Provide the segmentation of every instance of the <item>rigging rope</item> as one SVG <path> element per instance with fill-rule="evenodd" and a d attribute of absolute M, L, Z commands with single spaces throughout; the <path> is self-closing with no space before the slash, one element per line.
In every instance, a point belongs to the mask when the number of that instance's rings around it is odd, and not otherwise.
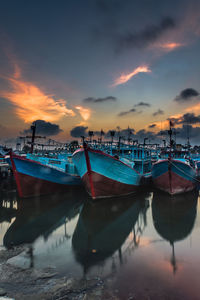
<path fill-rule="evenodd" d="M 194 180 L 196 180 L 199 184 L 200 182 L 197 178 L 192 176 L 185 172 L 171 161 L 170 163 L 176 168 L 181 171 L 181 172 Z"/>

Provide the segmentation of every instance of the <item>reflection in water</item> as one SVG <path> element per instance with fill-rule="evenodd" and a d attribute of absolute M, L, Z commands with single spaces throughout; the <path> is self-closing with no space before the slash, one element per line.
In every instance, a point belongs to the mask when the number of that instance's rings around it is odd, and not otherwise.
<path fill-rule="evenodd" d="M 17 245 L 28 243 L 33 243 L 39 236 L 43 236 L 46 241 L 54 230 L 64 224 L 65 226 L 65 238 L 70 238 L 67 234 L 66 223 L 76 216 L 80 212 L 80 208 L 82 204 L 85 197 L 85 193 L 81 190 L 75 191 L 74 190 L 62 195 L 55 195 L 38 198 L 22 199 L 19 203 L 18 207 L 15 221 L 11 225 L 7 231 L 5 235 L 3 240 L 4 246 L 8 248 Z M 33 257 L 33 249 L 29 248 L 30 257 Z"/>
<path fill-rule="evenodd" d="M 182 195 L 177 195 L 173 197 L 169 195 L 162 193 L 154 193 L 152 205 L 152 214 L 153 218 L 154 226 L 156 230 L 165 240 L 169 241 L 172 248 L 172 253 L 171 262 L 173 269 L 175 275 L 177 268 L 177 263 L 175 255 L 174 243 L 181 240 L 185 239 L 191 232 L 194 226 L 196 216 L 197 206 L 198 192 L 193 192 Z"/>
<path fill-rule="evenodd" d="M 118 251 L 120 263 L 123 263 L 123 254 L 121 248 L 126 239 L 132 231 L 133 235 L 133 242 L 137 248 L 139 241 L 139 237 L 142 233 L 146 224 L 146 211 L 148 207 L 148 201 L 145 201 L 145 195 L 134 196 L 115 199 L 109 199 L 98 201 L 94 203 L 88 202 L 85 203 L 80 216 L 72 238 L 72 245 L 76 259 L 83 267 L 84 273 L 86 273 L 90 267 L 101 264 L 101 263 L 114 254 L 114 252 Z M 143 213 L 143 224 L 140 224 L 136 231 L 135 227 L 140 213 Z"/>
<path fill-rule="evenodd" d="M 12 218 L 16 217 L 17 209 L 16 210 L 17 203 L 16 195 L 15 191 L 11 190 L 12 191 L 6 191 L 2 189 L 0 189 L 0 224 L 4 222 L 11 223 Z"/>

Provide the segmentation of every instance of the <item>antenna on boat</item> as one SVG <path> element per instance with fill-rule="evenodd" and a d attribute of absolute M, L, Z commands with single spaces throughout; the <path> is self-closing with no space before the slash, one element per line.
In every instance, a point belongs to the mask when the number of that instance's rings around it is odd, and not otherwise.
<path fill-rule="evenodd" d="M 83 146 L 85 142 L 85 136 L 81 136 L 82 142 Z"/>
<path fill-rule="evenodd" d="M 162 140 L 163 142 L 164 149 L 166 146 L 166 140 L 165 139 Z"/>
<path fill-rule="evenodd" d="M 128 125 L 128 143 L 130 146 L 130 143 L 132 139 L 131 140 L 131 135 L 134 133 L 132 131 L 129 127 Z"/>
<path fill-rule="evenodd" d="M 146 144 L 146 140 L 148 140 L 148 138 L 146 136 L 144 139 L 143 146 L 147 145 Z"/>
<path fill-rule="evenodd" d="M 35 138 L 36 126 L 36 122 L 34 122 L 31 126 L 32 133 L 31 144 L 31 149 L 30 153 L 33 153 L 34 144 Z"/>
<path fill-rule="evenodd" d="M 93 131 L 89 131 L 88 134 L 90 138 L 90 143 L 92 143 L 92 137 L 94 136 L 94 132 Z"/>
<path fill-rule="evenodd" d="M 110 132 L 111 140 L 112 144 L 113 142 L 113 141 L 115 134 L 115 130 L 111 130 Z"/>
<path fill-rule="evenodd" d="M 124 137 L 120 136 L 119 136 L 118 141 L 118 151 L 120 154 L 120 149 L 121 139 Z"/>
<path fill-rule="evenodd" d="M 103 135 L 105 135 L 104 131 L 101 129 L 100 134 L 100 143 L 102 143 L 102 139 Z"/>

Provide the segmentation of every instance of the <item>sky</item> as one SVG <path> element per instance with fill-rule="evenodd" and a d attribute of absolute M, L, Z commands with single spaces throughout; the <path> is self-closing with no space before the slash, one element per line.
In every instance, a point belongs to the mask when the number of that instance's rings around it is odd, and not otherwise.
<path fill-rule="evenodd" d="M 173 119 L 174 124 L 178 131 L 177 140 L 186 141 L 188 132 L 193 143 L 198 143 L 200 135 L 200 90 L 199 86 L 200 74 L 200 0 L 170 0 L 166 1 L 154 0 L 98 0 L 20 1 L 1 1 L 0 18 L 0 144 L 27 133 L 33 121 L 37 121 L 37 132 L 62 141 L 71 140 L 87 134 L 88 130 L 93 130 L 97 136 L 102 128 L 105 133 L 111 130 L 121 131 L 125 135 L 128 127 L 132 129 L 133 137 L 142 139 L 146 136 L 152 141 L 168 128 L 169 119 Z"/>

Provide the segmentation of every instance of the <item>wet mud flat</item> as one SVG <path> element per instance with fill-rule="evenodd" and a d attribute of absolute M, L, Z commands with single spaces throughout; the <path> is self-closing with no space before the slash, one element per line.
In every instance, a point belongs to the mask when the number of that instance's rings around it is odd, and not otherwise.
<path fill-rule="evenodd" d="M 22 247 L 16 247 L 10 250 L 0 249 L 0 297 L 3 296 L 18 300 L 29 299 L 46 299 L 44 300 L 56 299 L 117 299 L 109 290 L 109 288 L 105 286 L 105 281 L 98 277 L 81 279 L 69 277 L 60 277 L 55 268 L 47 268 L 41 269 L 27 268 L 25 261 L 23 267 L 17 266 L 18 262 L 22 262 L 28 250 L 27 246 Z"/>
<path fill-rule="evenodd" d="M 19 246 L 21 247 L 16 247 L 10 250 L 6 250 L 0 247 L 0 299 L 8 299 L 23 300 L 27 299 L 34 300 L 62 300 L 69 299 L 98 300 L 102 299 L 109 300 L 113 299 L 116 300 L 124 299 L 131 300 L 155 300 L 159 299 L 168 300 L 176 300 L 185 299 L 180 295 L 170 294 L 172 295 L 167 294 L 157 287 L 152 288 L 152 290 L 148 289 L 138 288 L 135 292 L 124 295 L 120 295 L 119 290 L 113 285 L 114 279 L 115 281 L 114 274 L 106 278 L 95 277 L 93 278 L 77 278 L 64 276 L 60 277 L 55 268 L 34 269 L 26 266 L 26 261 L 24 260 L 24 266 L 17 266 L 19 262 L 22 264 L 22 260 L 26 258 L 26 254 L 29 249 L 27 246 Z"/>

